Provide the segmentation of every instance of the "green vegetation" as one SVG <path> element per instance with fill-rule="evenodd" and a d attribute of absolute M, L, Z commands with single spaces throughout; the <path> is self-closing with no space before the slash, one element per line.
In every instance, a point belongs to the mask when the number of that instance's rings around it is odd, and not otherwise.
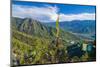
<path fill-rule="evenodd" d="M 82 48 L 82 44 L 85 43 L 83 40 L 76 36 L 72 33 L 68 32 L 66 32 L 63 30 L 59 28 L 59 19 L 57 19 L 56 26 L 56 28 L 50 27 L 43 24 L 38 21 L 27 18 L 24 19 L 16 18 L 13 17 L 12 20 L 12 28 L 11 26 L 12 32 L 12 36 L 11 40 L 12 46 L 11 52 L 12 50 L 12 65 L 18 65 L 39 64 L 43 64 L 58 63 L 71 62 L 75 62 L 86 61 L 95 60 L 95 56 L 93 54 L 96 52 L 94 51 L 95 52 L 83 51 Z M 69 48 L 72 47 L 71 49 Z"/>

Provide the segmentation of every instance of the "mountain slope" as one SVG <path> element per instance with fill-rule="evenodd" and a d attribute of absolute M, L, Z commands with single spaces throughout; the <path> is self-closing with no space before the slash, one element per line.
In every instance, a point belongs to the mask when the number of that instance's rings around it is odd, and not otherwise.
<path fill-rule="evenodd" d="M 84 39 L 84 38 L 87 39 L 94 39 L 92 40 L 96 39 L 92 36 L 95 36 L 96 32 L 96 22 L 92 20 L 87 20 L 81 21 L 75 20 L 77 21 L 68 21 L 70 22 L 67 21 L 58 23 L 60 24 L 60 28 L 64 30 L 64 31 L 68 31 L 73 33 L 74 35 Z M 50 26 L 55 27 L 55 23 L 53 22 L 49 23 L 46 23 L 47 26 Z"/>
<path fill-rule="evenodd" d="M 87 20 L 81 21 L 77 20 L 75 21 L 70 21 L 60 22 L 60 26 L 63 30 L 68 31 L 70 31 L 74 33 L 94 33 L 95 31 L 96 26 L 95 28 L 96 24 L 97 23 L 93 20 Z M 56 23 L 52 22 L 50 23 L 46 23 L 46 25 L 53 26 L 54 28 L 55 24 Z"/>
<path fill-rule="evenodd" d="M 46 25 L 38 21 L 28 18 L 22 19 L 17 19 L 19 18 L 15 19 L 17 18 L 12 18 L 12 19 L 16 20 L 11 22 L 17 22 L 11 26 L 17 25 L 17 30 L 21 32 L 23 32 L 29 35 L 36 36 L 44 37 L 51 38 L 55 38 L 56 30 L 56 29 L 50 26 L 46 26 Z M 62 39 L 74 40 L 78 40 L 80 39 L 73 34 L 67 31 L 65 32 L 64 30 L 60 29 L 60 37 L 64 38 Z M 18 20 L 19 20 L 19 21 L 18 22 Z"/>
<path fill-rule="evenodd" d="M 11 37 L 12 50 L 11 48 L 12 54 L 12 61 L 13 63 L 11 64 L 21 65 L 28 64 L 26 65 L 35 64 L 44 64 L 53 63 L 64 62 L 68 62 L 68 55 L 67 51 L 68 51 L 67 47 L 71 46 L 78 42 L 78 43 L 82 42 L 80 41 L 85 39 L 86 38 L 81 38 L 75 34 L 72 33 L 68 31 L 66 31 L 60 28 L 60 33 L 58 42 L 57 43 L 57 39 L 55 35 L 56 35 L 56 28 L 51 26 L 48 26 L 36 20 L 35 20 L 28 18 L 23 19 L 14 17 L 12 17 L 11 28 L 12 29 L 11 34 L 12 39 Z M 78 46 L 81 46 L 81 44 L 76 44 L 76 48 L 77 47 L 79 47 L 79 49 L 82 49 Z M 56 51 L 59 49 L 61 51 Z M 73 44 L 72 43 L 72 42 L 76 42 Z M 56 57 L 57 59 L 54 58 Z M 73 61 L 73 58 L 72 59 Z"/>

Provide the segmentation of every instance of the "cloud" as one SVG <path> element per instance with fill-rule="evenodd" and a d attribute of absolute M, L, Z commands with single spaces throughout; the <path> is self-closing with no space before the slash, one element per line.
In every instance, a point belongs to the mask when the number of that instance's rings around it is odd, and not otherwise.
<path fill-rule="evenodd" d="M 31 18 L 44 22 L 55 22 L 57 18 L 59 10 L 60 9 L 56 6 L 54 6 L 46 5 L 41 7 L 37 6 L 29 6 L 23 5 L 25 6 L 21 5 L 17 5 L 13 4 L 12 7 L 12 16 L 17 17 L 24 18 L 29 17 L 27 18 Z M 68 14 L 60 13 L 60 21 L 66 21 L 81 20 L 95 20 L 95 13 L 88 13 L 74 14 Z"/>
<path fill-rule="evenodd" d="M 60 21 L 67 21 L 80 20 L 95 20 L 95 13 L 83 13 L 79 14 L 67 14 L 69 15 L 65 14 L 60 14 Z"/>
<path fill-rule="evenodd" d="M 41 21 L 54 21 L 50 18 L 54 15 L 57 15 L 58 9 L 56 6 L 52 7 L 52 6 L 45 5 L 44 7 L 40 7 L 32 6 L 34 7 L 30 6 L 32 7 L 28 6 L 16 5 L 13 5 L 12 8 L 12 16 L 16 17 L 25 18 L 27 17 L 40 20 Z"/>

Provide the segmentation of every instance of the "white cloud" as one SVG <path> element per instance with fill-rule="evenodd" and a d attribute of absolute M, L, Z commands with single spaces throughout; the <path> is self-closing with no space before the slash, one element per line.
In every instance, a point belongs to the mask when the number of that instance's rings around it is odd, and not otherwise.
<path fill-rule="evenodd" d="M 32 6 L 34 7 L 25 6 L 17 5 L 13 5 L 12 8 L 12 16 L 23 18 L 28 17 L 35 19 L 37 19 L 43 21 L 54 21 L 51 19 L 52 15 L 56 15 L 58 11 L 58 8 L 56 6 L 52 7 L 53 6 L 47 6 L 47 5 L 44 7 L 40 7 Z"/>
<path fill-rule="evenodd" d="M 95 13 L 83 13 L 79 14 L 67 14 L 69 15 L 65 14 L 60 14 L 60 21 L 67 21 L 80 20 L 95 20 Z"/>
<path fill-rule="evenodd" d="M 59 8 L 56 6 L 45 5 L 44 7 L 29 6 L 15 5 L 13 3 L 12 8 L 12 16 L 17 17 L 24 18 L 28 17 L 31 18 L 36 19 L 43 22 L 52 22 L 56 21 L 58 12 L 59 12 Z M 60 21 L 66 21 L 81 20 L 95 20 L 95 13 L 88 13 L 74 14 L 65 14 L 61 13 L 60 16 Z"/>

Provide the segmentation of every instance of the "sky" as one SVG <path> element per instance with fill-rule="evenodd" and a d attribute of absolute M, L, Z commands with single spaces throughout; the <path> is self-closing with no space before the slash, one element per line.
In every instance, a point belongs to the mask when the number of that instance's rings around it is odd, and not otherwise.
<path fill-rule="evenodd" d="M 59 19 L 60 17 L 59 21 L 67 21 L 82 20 L 95 20 L 95 13 L 96 9 L 95 11 L 95 6 L 78 5 L 66 4 L 61 4 L 53 3 L 49 4 L 51 3 L 36 2 L 32 2 L 18 1 L 12 1 L 12 15 L 13 17 L 26 18 L 30 18 L 43 22 L 55 22 L 59 14 Z"/>

